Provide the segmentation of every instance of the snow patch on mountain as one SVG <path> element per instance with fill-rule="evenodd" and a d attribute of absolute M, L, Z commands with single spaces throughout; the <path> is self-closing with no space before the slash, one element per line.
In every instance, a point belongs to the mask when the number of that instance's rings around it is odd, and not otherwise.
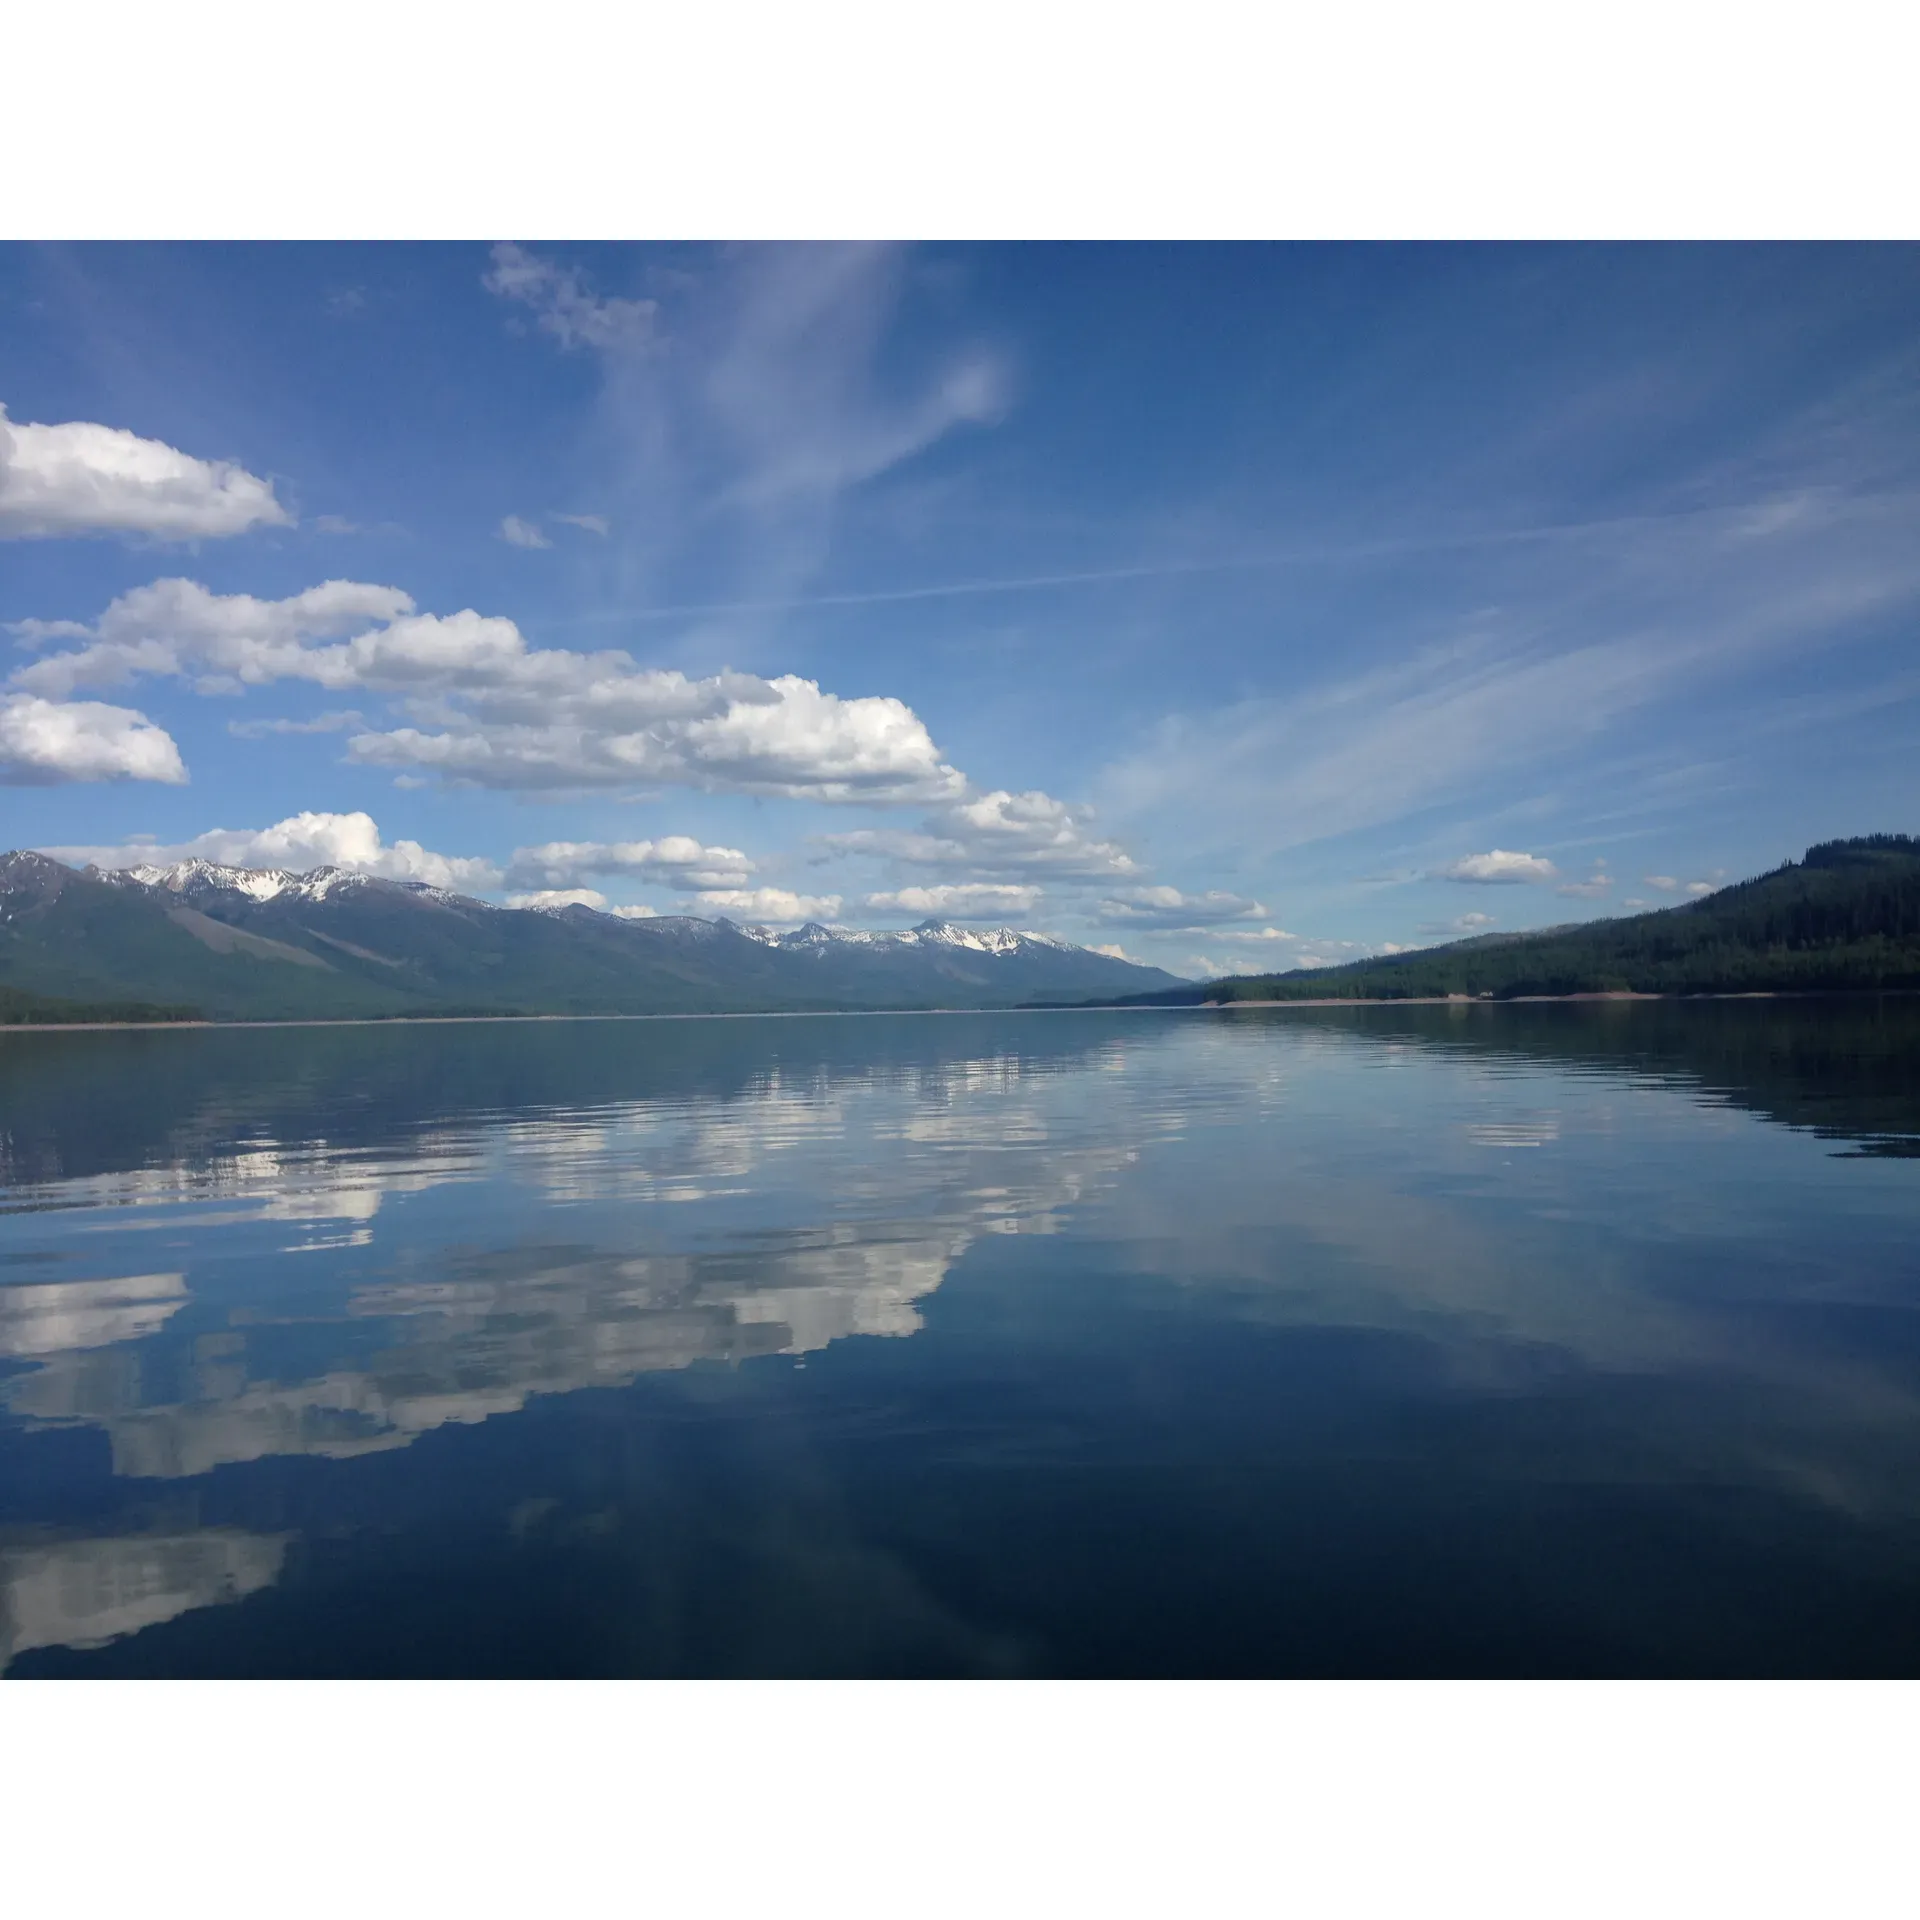
<path fill-rule="evenodd" d="M 784 931 L 763 925 L 740 925 L 721 916 L 711 921 L 691 916 L 650 916 L 640 921 L 573 902 L 520 909 L 565 918 L 620 919 L 622 923 L 684 938 L 711 938 L 728 931 L 775 950 L 826 956 L 849 950 L 938 953 L 942 950 L 1001 958 L 1046 951 L 1069 954 L 1087 951 L 1056 936 L 1009 927 L 971 928 L 932 918 L 903 930 L 868 930 L 812 923 Z M 328 865 L 302 874 L 286 870 L 236 867 L 198 858 L 169 865 L 149 864 L 97 874 L 103 879 L 169 893 L 188 899 L 226 892 L 263 902 L 281 899 L 317 902 L 348 888 L 377 886 L 468 909 L 507 911 L 487 902 L 421 881 L 390 881 Z"/>
<path fill-rule="evenodd" d="M 99 879 L 171 893 L 189 899 L 223 893 L 238 894 L 262 903 L 282 898 L 306 902 L 320 902 L 335 894 L 367 887 L 393 888 L 415 897 L 471 908 L 494 910 L 489 903 L 426 882 L 386 880 L 339 866 L 323 866 L 303 873 L 280 869 L 244 868 L 197 858 L 168 865 L 146 864 L 109 871 L 90 869 Z"/>
<path fill-rule="evenodd" d="M 766 945 L 788 951 L 829 953 L 836 949 L 899 950 L 917 949 L 935 951 L 943 948 L 1000 956 L 1045 949 L 1063 952 L 1080 951 L 1071 943 L 1049 935 L 1011 928 L 971 929 L 930 918 L 909 929 L 890 931 L 865 930 L 811 923 L 784 933 L 762 926 L 741 928 L 742 933 Z"/>

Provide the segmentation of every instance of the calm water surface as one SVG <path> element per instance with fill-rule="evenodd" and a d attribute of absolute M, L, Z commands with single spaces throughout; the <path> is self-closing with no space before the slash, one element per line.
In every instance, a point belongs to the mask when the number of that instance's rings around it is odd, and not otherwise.
<path fill-rule="evenodd" d="M 0 1035 L 0 1667 L 33 1675 L 1206 1675 L 1913 1674 L 1920 1671 L 1920 1006 L 1897 1002 L 942 1016 Z"/>

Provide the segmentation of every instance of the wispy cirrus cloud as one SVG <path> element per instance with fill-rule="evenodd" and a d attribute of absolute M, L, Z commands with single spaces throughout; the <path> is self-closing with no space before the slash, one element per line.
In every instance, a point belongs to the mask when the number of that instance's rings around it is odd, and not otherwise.
<path fill-rule="evenodd" d="M 1100 900 L 1094 912 L 1100 921 L 1110 924 L 1179 931 L 1191 931 L 1224 923 L 1265 917 L 1268 909 L 1258 901 L 1221 890 L 1187 893 L 1168 885 L 1139 886 Z"/>
<path fill-rule="evenodd" d="M 552 542 L 537 524 L 518 515 L 509 513 L 501 520 L 496 536 L 511 546 L 532 550 L 551 549 Z"/>
<path fill-rule="evenodd" d="M 533 253 L 515 242 L 495 244 L 483 283 L 490 293 L 530 308 L 540 329 L 556 339 L 562 347 L 643 350 L 656 344 L 659 303 L 649 299 L 610 298 L 596 292 L 585 274 Z"/>
<path fill-rule="evenodd" d="M 1527 550 L 1475 586 L 1488 607 L 1408 618 L 1399 634 L 1374 640 L 1361 667 L 1308 677 L 1294 688 L 1167 716 L 1109 768 L 1094 790 L 1103 812 L 1122 829 L 1173 817 L 1184 821 L 1193 848 L 1269 855 L 1502 793 L 1617 740 L 1654 717 L 1690 715 L 1711 692 L 1750 686 L 1754 674 L 1839 649 L 1880 631 L 1893 611 L 1920 604 L 1920 546 L 1913 494 L 1834 494 L 1805 511 L 1767 515 L 1683 512 L 1610 528 L 1600 523 L 1583 537 Z M 1687 746 L 1640 751 L 1651 777 Z"/>
<path fill-rule="evenodd" d="M 611 294 L 579 263 L 511 242 L 494 247 L 485 286 L 563 350 L 591 354 L 600 367 L 599 427 L 594 453 L 607 499 L 619 502 L 627 560 L 637 581 L 697 537 L 745 598 L 782 606 L 824 559 L 839 501 L 960 429 L 992 424 L 1007 406 L 1008 374 L 993 353 L 964 344 L 925 359 L 916 375 L 904 376 L 888 365 L 906 265 L 904 249 L 866 244 L 721 248 L 655 273 L 644 295 Z"/>

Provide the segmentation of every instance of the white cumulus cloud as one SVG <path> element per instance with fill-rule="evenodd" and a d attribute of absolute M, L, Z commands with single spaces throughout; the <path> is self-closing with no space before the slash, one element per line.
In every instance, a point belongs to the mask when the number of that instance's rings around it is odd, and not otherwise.
<path fill-rule="evenodd" d="M 183 784 L 188 777 L 175 742 L 167 732 L 137 711 L 97 702 L 58 702 L 20 693 L 0 699 L 0 785 L 47 785 L 129 779 L 174 784 Z"/>
<path fill-rule="evenodd" d="M 118 533 L 181 541 L 233 536 L 256 526 L 292 524 L 269 483 L 230 461 L 200 459 L 126 430 L 89 422 L 56 424 L 14 423 L 0 404 L 0 540 Z"/>
<path fill-rule="evenodd" d="M 1436 870 L 1431 877 L 1469 884 L 1542 884 L 1558 879 L 1558 870 L 1550 860 L 1525 853 L 1494 849 L 1486 853 L 1468 855 Z"/>
<path fill-rule="evenodd" d="M 1034 885 L 964 883 L 923 887 L 909 887 L 867 895 L 865 907 L 876 912 L 906 913 L 962 919 L 1029 913 L 1041 897 L 1043 889 Z"/>
<path fill-rule="evenodd" d="M 721 889 L 701 891 L 697 897 L 702 904 L 718 914 L 744 919 L 754 924 L 792 925 L 808 921 L 833 922 L 841 912 L 842 895 L 807 895 L 772 887 L 753 889 Z"/>
<path fill-rule="evenodd" d="M 446 616 L 416 613 L 409 595 L 390 587 L 335 580 L 279 602 L 212 593 L 196 582 L 173 578 L 121 596 L 95 624 L 88 646 L 46 655 L 12 675 L 13 686 L 49 697 L 150 676 L 189 677 L 203 693 L 288 681 L 391 694 L 417 724 L 358 733 L 347 744 L 351 761 L 496 788 L 560 790 L 670 783 L 709 789 L 848 802 L 950 801 L 967 791 L 963 777 L 943 760 L 924 724 L 901 700 L 887 696 L 841 698 L 807 679 L 724 672 L 701 679 L 639 665 L 622 649 L 589 653 L 531 647 L 513 621 L 468 610 Z"/>
<path fill-rule="evenodd" d="M 659 839 L 616 843 L 554 842 L 515 850 L 507 871 L 507 884 L 537 890 L 572 888 L 582 876 L 628 876 L 690 891 L 734 888 L 753 874 L 755 863 L 738 849 L 705 845 L 686 835 L 667 835 Z"/>
<path fill-rule="evenodd" d="M 56 623 L 62 637 L 91 636 L 91 644 L 74 651 L 47 655 L 12 675 L 13 685 L 57 697 L 79 688 L 123 685 L 142 677 L 187 677 L 217 690 L 294 678 L 343 687 L 356 684 L 348 648 L 311 644 L 399 619 L 413 610 L 413 600 L 399 589 L 335 579 L 275 602 L 244 594 L 216 595 L 192 580 L 168 577 L 119 596 L 90 629 L 71 622 Z M 50 623 L 19 623 L 14 631 L 29 644 L 47 637 Z"/>
<path fill-rule="evenodd" d="M 42 850 L 73 864 L 91 864 L 110 869 L 202 859 L 218 864 L 301 872 L 328 866 L 389 879 L 418 881 L 455 890 L 489 889 L 500 884 L 500 871 L 490 860 L 437 854 L 408 839 L 385 845 L 376 822 L 365 812 L 335 813 L 309 811 L 294 815 L 263 829 L 214 829 L 183 843 L 138 842 L 112 847 L 61 847 Z"/>
<path fill-rule="evenodd" d="M 984 792 L 965 791 L 923 819 L 919 831 L 865 829 L 817 837 L 833 855 L 877 858 L 904 869 L 919 869 L 989 882 L 1006 880 L 1009 874 L 1038 873 L 1054 880 L 1134 878 L 1140 870 L 1133 858 L 1117 843 L 1095 837 L 1091 807 L 1062 801 L 1038 790 L 1017 793 L 1000 789 Z"/>

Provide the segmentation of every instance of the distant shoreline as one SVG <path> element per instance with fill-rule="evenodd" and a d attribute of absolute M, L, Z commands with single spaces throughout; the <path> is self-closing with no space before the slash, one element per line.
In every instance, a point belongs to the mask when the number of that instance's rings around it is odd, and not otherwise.
<path fill-rule="evenodd" d="M 1686 993 L 1661 993 L 1630 991 L 1602 991 L 1555 995 L 1466 996 L 1460 995 L 1391 998 L 1240 1000 L 1201 1003 L 1200 1010 L 1228 1011 L 1240 1008 L 1426 1006 L 1485 1006 L 1659 1001 L 1671 1002 L 1832 999 L 1853 999 L 1915 995 L 1920 989 L 1906 987 L 1767 989 Z"/>
<path fill-rule="evenodd" d="M 25 1022 L 0 1024 L 0 1038 L 15 1033 L 222 1031 L 438 1025 L 901 1017 L 951 1017 L 986 1014 L 1133 1013 L 1190 1013 L 1258 1010 L 1438 1006 L 1480 1007 L 1549 1004 L 1837 999 L 1914 995 L 1920 989 L 1902 988 L 1766 990 L 1688 994 L 1623 991 L 1547 995 L 1281 999 L 1134 1005 L 1074 1005 L 967 1008 L 894 1008 L 580 1014 L 431 1015 L 231 1021 L 207 1020 L 93 1022 Z"/>
<path fill-rule="evenodd" d="M 1201 1003 L 1205 1009 L 1219 1011 L 1237 1008 L 1385 1006 L 1494 1005 L 1663 1000 L 1675 999 L 1779 998 L 1779 992 L 1763 991 L 1735 994 L 1666 994 L 1624 991 L 1588 992 L 1559 995 L 1516 995 L 1503 997 L 1468 995 L 1409 996 L 1405 997 L 1233 1000 Z"/>
<path fill-rule="evenodd" d="M 0 1023 L 0 1038 L 10 1033 L 206 1031 L 261 1030 L 294 1028 L 407 1027 L 426 1025 L 564 1023 L 699 1020 L 794 1019 L 864 1017 L 953 1017 L 978 1014 L 1089 1012 L 1182 1012 L 1211 1010 L 1195 1006 L 1159 1007 L 1094 1007 L 1075 1004 L 1042 1007 L 811 1009 L 585 1014 L 418 1015 L 233 1021 L 212 1020 Z"/>

